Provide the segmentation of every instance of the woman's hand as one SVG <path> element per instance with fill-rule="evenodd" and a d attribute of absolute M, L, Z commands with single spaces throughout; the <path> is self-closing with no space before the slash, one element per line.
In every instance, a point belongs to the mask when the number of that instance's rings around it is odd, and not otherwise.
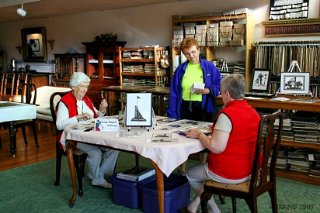
<path fill-rule="evenodd" d="M 76 116 L 76 117 L 78 121 L 84 120 L 88 120 L 92 118 L 91 117 L 89 113 L 83 113 Z"/>
<path fill-rule="evenodd" d="M 203 88 L 205 89 L 199 89 L 195 90 L 194 94 L 209 94 L 210 92 L 211 91 L 207 88 Z"/>
<path fill-rule="evenodd" d="M 107 110 L 108 104 L 106 100 L 107 99 L 102 99 L 102 100 L 99 106 L 99 111 L 104 114 L 105 114 Z"/>
<path fill-rule="evenodd" d="M 198 139 L 201 133 L 201 130 L 197 129 L 191 129 L 185 132 L 186 137 Z"/>

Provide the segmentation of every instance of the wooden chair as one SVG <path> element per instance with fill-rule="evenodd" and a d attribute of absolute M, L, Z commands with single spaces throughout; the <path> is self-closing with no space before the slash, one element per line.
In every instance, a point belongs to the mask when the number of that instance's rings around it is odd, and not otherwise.
<path fill-rule="evenodd" d="M 60 182 L 61 164 L 62 156 L 66 156 L 66 152 L 65 151 L 58 140 L 59 140 L 58 136 L 61 132 L 61 130 L 57 130 L 56 125 L 56 113 L 61 97 L 67 93 L 69 92 L 54 92 L 50 97 L 50 109 L 53 121 L 54 126 L 55 126 L 57 138 L 56 139 L 56 180 L 54 184 L 55 186 L 59 186 Z M 88 155 L 80 150 L 76 149 L 73 153 L 74 162 L 77 174 L 79 189 L 78 193 L 80 197 L 81 196 L 83 195 L 82 178 L 84 177 L 85 173 L 85 161 Z"/>
<path fill-rule="evenodd" d="M 17 73 L 11 72 L 6 72 L 8 73 L 4 73 L 4 77 L 3 80 L 4 78 L 3 84 L 2 95 L 5 96 L 12 97 L 14 93 L 16 74 Z"/>
<path fill-rule="evenodd" d="M 4 72 L 2 72 L 0 76 L 1 77 L 0 88 L 0 95 L 3 95 L 4 85 L 6 73 Z"/>
<path fill-rule="evenodd" d="M 38 144 L 37 136 L 36 119 L 29 119 L 27 120 L 22 120 L 14 121 L 13 124 L 15 128 L 16 129 L 21 128 L 25 144 L 29 144 L 28 143 L 26 135 L 26 126 L 31 127 L 33 132 L 35 144 L 38 149 L 39 145 L 39 142 Z M 36 90 L 36 86 L 33 84 L 29 84 L 23 83 L 21 90 L 20 99 L 21 99 L 21 103 L 31 104 L 35 104 L 36 100 L 36 91 L 35 94 L 33 99 L 31 102 L 31 91 L 33 90 L 37 91 Z M 5 124 L 1 124 L 1 127 L 8 128 L 9 123 L 3 123 Z"/>
<path fill-rule="evenodd" d="M 272 212 L 277 212 L 276 180 L 276 163 L 279 145 L 281 140 L 283 121 L 282 112 L 277 112 L 275 113 L 261 116 L 258 136 L 257 141 L 257 145 L 254 158 L 251 176 L 251 180 L 238 184 L 228 184 L 220 183 L 210 180 L 205 182 L 204 191 L 201 195 L 201 207 L 203 213 L 207 212 L 207 203 L 213 193 L 232 197 L 232 202 L 233 212 L 236 212 L 236 198 L 244 198 L 251 212 L 258 212 L 257 197 L 266 192 L 268 192 L 271 200 L 272 208 Z M 274 124 L 277 119 L 280 125 L 276 128 Z M 269 158 L 271 158 L 271 163 L 268 165 Z"/>
<path fill-rule="evenodd" d="M 22 84 L 21 93 L 21 103 L 34 104 L 35 106 L 36 100 L 36 87 L 34 84 L 30 83 L 24 83 Z M 23 120 L 14 122 L 14 126 L 15 124 L 16 128 L 20 128 L 22 129 L 22 133 L 24 138 L 25 144 L 29 144 L 28 143 L 26 135 L 26 129 L 24 129 L 28 126 L 32 128 L 33 133 L 36 146 L 36 147 L 40 147 L 39 146 L 37 138 L 37 134 L 36 119 L 31 119 L 33 120 Z M 34 91 L 35 91 L 32 100 L 31 99 L 31 92 Z"/>

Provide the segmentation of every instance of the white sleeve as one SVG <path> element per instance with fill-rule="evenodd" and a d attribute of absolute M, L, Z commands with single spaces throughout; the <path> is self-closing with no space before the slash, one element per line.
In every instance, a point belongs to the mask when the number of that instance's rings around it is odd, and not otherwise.
<path fill-rule="evenodd" d="M 220 113 L 220 114 L 214 127 L 214 129 L 220 130 L 225 132 L 230 133 L 232 129 L 232 124 L 228 116 L 227 117 L 224 113 Z"/>
<path fill-rule="evenodd" d="M 69 112 L 67 108 L 63 102 L 60 102 L 58 108 L 57 112 L 57 116 L 56 125 L 58 130 L 62 130 L 66 127 L 71 124 L 77 123 L 78 121 L 76 117 L 76 116 L 69 118 Z"/>

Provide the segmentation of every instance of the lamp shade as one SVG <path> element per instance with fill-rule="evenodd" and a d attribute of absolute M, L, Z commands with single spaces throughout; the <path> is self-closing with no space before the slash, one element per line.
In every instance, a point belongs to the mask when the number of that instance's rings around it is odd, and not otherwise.
<path fill-rule="evenodd" d="M 24 17 L 25 16 L 27 12 L 22 8 L 18 8 L 17 11 L 17 12 L 19 15 Z"/>

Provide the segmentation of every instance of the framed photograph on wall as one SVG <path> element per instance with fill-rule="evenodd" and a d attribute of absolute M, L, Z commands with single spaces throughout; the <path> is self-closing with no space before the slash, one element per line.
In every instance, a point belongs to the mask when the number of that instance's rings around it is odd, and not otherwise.
<path fill-rule="evenodd" d="M 309 93 L 310 77 L 310 73 L 304 72 L 295 72 L 297 73 L 289 72 L 283 72 L 282 74 L 281 72 L 280 87 L 280 93 L 291 94 L 307 94 Z"/>
<path fill-rule="evenodd" d="M 125 125 L 128 127 L 148 127 L 152 126 L 152 98 L 151 93 L 127 93 L 126 98 L 126 104 Z"/>
<path fill-rule="evenodd" d="M 256 92 L 267 92 L 269 87 L 270 82 L 270 78 L 271 74 L 270 70 L 264 69 L 254 69 L 253 71 L 251 87 L 251 91 Z"/>

